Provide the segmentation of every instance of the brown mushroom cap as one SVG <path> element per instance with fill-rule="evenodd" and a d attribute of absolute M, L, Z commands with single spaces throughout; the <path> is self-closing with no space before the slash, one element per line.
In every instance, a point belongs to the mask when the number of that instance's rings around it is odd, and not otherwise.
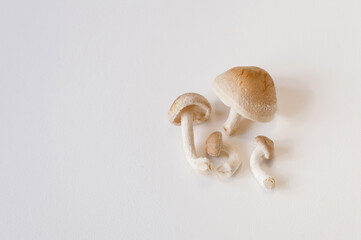
<path fill-rule="evenodd" d="M 206 149 L 207 154 L 208 154 L 215 157 L 219 156 L 222 148 L 222 133 L 218 131 L 214 132 L 207 138 L 205 147 Z"/>
<path fill-rule="evenodd" d="M 270 75 L 263 69 L 256 67 L 234 67 L 215 78 L 213 84 L 213 88 L 217 96 L 221 99 L 223 103 L 236 111 L 244 117 L 256 121 L 263 122 L 267 122 L 272 120 L 275 114 L 277 106 L 276 90 L 275 89 L 274 83 Z"/>
<path fill-rule="evenodd" d="M 181 116 L 184 111 L 191 111 L 193 114 L 193 122 L 195 125 L 204 122 L 209 119 L 211 111 L 211 106 L 207 99 L 201 95 L 196 93 L 185 93 L 177 98 L 173 103 L 168 113 L 168 118 L 171 123 L 175 125 L 181 125 Z"/>
<path fill-rule="evenodd" d="M 256 144 L 262 148 L 265 154 L 265 159 L 269 159 L 273 157 L 274 153 L 274 142 L 270 139 L 268 137 L 262 136 L 257 136 L 254 141 L 255 141 Z"/>

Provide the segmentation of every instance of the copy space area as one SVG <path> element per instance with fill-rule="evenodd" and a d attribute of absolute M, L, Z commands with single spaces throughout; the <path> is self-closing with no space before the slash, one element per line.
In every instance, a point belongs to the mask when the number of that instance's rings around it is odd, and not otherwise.
<path fill-rule="evenodd" d="M 307 0 L 243 1 L 85 0 L 0 1 L 0 239 L 8 240 L 31 239 L 42 240 L 103 239 L 212 240 L 267 239 L 278 240 L 361 239 L 361 30 L 361 1 Z M 199 156 L 205 156 L 204 142 L 213 131 L 222 131 L 225 140 L 232 141 L 241 150 L 242 166 L 231 179 L 199 175 L 190 167 L 183 152 L 181 128 L 170 124 L 166 116 L 172 103 L 180 94 L 195 92 L 207 97 L 212 107 L 211 120 L 194 127 L 196 149 Z M 230 110 L 215 95 L 211 87 L 214 77 L 235 66 L 259 66 L 271 74 L 276 87 L 278 107 L 275 119 L 267 124 L 245 120 L 233 138 L 225 137 L 222 126 Z M 273 192 L 261 188 L 250 171 L 249 162 L 254 147 L 253 140 L 258 135 L 265 135 L 275 142 L 275 158 L 264 167 L 277 181 Z"/>

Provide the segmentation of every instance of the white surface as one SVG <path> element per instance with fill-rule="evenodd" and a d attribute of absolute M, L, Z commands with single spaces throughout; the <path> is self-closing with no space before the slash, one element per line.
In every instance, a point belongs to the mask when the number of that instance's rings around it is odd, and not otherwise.
<path fill-rule="evenodd" d="M 15 1 L 0 3 L 0 224 L 0 239 L 274 239 L 361 239 L 361 106 L 361 18 L 359 1 L 169 1 Z M 243 150 L 244 164 L 233 179 L 220 180 L 215 176 L 196 175 L 187 163 L 182 149 L 181 128 L 170 125 L 167 119 L 168 108 L 177 96 L 188 91 L 201 93 L 209 99 L 213 107 L 211 121 L 194 129 L 199 154 L 204 154 L 203 143 L 212 131 L 221 129 L 227 115 L 227 108 L 218 101 L 211 89 L 211 83 L 215 76 L 236 65 L 257 65 L 269 71 L 276 84 L 279 103 L 278 115 L 273 122 L 266 124 L 244 122 L 240 133 L 232 139 Z M 253 148 L 252 139 L 261 133 L 275 140 L 276 157 L 272 165 L 265 168 L 277 181 L 276 191 L 268 192 L 260 187 L 250 172 L 248 161 Z"/>

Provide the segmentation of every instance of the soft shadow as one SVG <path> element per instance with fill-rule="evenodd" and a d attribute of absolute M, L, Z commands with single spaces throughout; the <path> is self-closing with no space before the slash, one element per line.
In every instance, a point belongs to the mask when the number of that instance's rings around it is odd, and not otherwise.
<path fill-rule="evenodd" d="M 288 158 L 286 157 L 292 152 L 292 148 L 293 144 L 292 140 L 288 139 L 281 139 L 275 141 L 275 158 L 280 159 Z"/>
<path fill-rule="evenodd" d="M 310 105 L 312 98 L 312 93 L 307 87 L 303 86 L 296 87 L 294 86 L 300 84 L 294 84 L 291 86 L 281 84 L 276 87 L 278 105 L 277 114 L 283 117 L 285 117 L 293 122 L 299 122 L 303 120 L 307 115 L 306 113 Z"/>
<path fill-rule="evenodd" d="M 287 188 L 287 187 L 289 183 L 285 177 L 279 174 L 276 178 L 275 180 L 276 188 L 275 186 L 275 191 L 277 191 L 277 189 L 283 189 Z"/>
<path fill-rule="evenodd" d="M 244 118 L 242 118 L 239 124 L 239 126 L 235 132 L 234 132 L 232 136 L 238 137 L 239 136 L 244 135 L 244 133 L 246 133 L 248 129 L 252 128 L 251 127 L 254 123 L 254 122 L 248 119 Z"/>
<path fill-rule="evenodd" d="M 222 122 L 223 125 L 223 123 L 227 118 L 229 111 L 229 107 L 228 107 L 222 102 L 218 99 L 211 103 L 213 111 L 212 110 L 211 122 L 217 123 L 217 124 Z"/>
<path fill-rule="evenodd" d="M 276 161 L 282 161 L 286 159 L 290 159 L 291 158 L 287 156 L 290 155 L 290 154 L 292 150 L 292 144 L 291 140 L 287 140 L 281 139 L 283 140 L 278 140 L 274 141 L 275 147 L 274 153 L 274 157 L 271 159 L 267 160 L 263 160 L 263 164 L 267 166 L 267 167 L 271 167 L 274 163 Z"/>

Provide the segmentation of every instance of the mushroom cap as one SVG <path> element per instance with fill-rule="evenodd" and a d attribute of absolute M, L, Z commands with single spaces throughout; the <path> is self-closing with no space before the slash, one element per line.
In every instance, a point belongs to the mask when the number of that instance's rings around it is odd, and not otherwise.
<path fill-rule="evenodd" d="M 254 121 L 265 122 L 271 121 L 274 117 L 277 107 L 277 101 L 274 83 L 270 75 L 264 70 L 258 67 L 251 66 L 249 67 L 234 67 L 215 78 L 213 84 L 213 88 L 217 96 L 221 99 L 223 103 L 236 111 L 244 117 Z"/>
<path fill-rule="evenodd" d="M 218 131 L 216 131 L 209 135 L 209 136 L 206 141 L 206 145 L 205 146 L 207 154 L 208 154 L 215 157 L 219 156 L 222 148 L 222 133 Z"/>
<path fill-rule="evenodd" d="M 274 153 L 274 143 L 272 140 L 265 136 L 257 136 L 254 141 L 257 145 L 257 146 L 261 147 L 264 153 L 264 157 L 265 159 L 269 159 L 273 157 Z"/>
<path fill-rule="evenodd" d="M 168 113 L 168 118 L 171 123 L 175 125 L 181 125 L 181 118 L 182 114 L 186 111 L 191 111 L 193 114 L 193 124 L 199 124 L 204 122 L 208 120 L 211 112 L 211 106 L 207 99 L 201 95 L 196 93 L 185 93 L 177 98 L 173 103 Z"/>

